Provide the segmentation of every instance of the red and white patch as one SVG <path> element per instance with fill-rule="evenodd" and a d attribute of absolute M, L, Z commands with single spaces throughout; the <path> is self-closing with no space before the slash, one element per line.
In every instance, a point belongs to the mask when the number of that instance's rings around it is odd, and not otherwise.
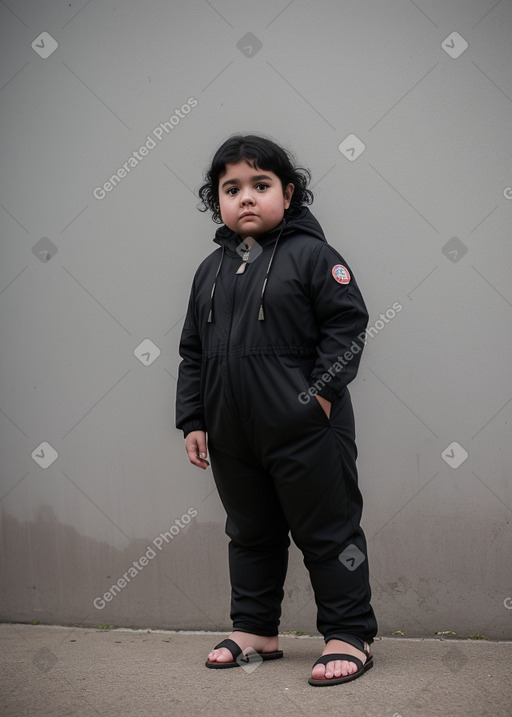
<path fill-rule="evenodd" d="M 332 271 L 332 275 L 337 282 L 344 285 L 349 283 L 351 278 L 350 274 L 348 270 L 345 266 L 338 264 L 333 267 Z"/>

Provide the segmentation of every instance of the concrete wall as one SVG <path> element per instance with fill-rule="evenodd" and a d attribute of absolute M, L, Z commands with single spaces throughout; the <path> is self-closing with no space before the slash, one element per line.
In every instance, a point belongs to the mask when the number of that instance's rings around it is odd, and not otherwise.
<path fill-rule="evenodd" d="M 374 331 L 351 391 L 355 407 L 374 600 L 383 636 L 399 629 L 413 637 L 450 629 L 460 635 L 512 636 L 510 433 L 512 411 L 511 358 L 512 79 L 511 66 L 512 5 L 508 2 L 420 0 L 239 3 L 226 0 L 69 2 L 21 0 L 0 4 L 1 248 L 1 555 L 3 620 L 206 629 L 229 628 L 227 558 L 224 516 L 211 476 L 187 464 L 182 437 L 173 426 L 178 341 L 193 273 L 200 260 L 212 250 L 213 222 L 197 210 L 195 192 L 214 149 L 233 131 L 263 132 L 286 144 L 312 172 L 316 213 L 330 241 L 352 266 L 367 302 Z M 299 552 L 293 547 L 281 628 L 315 632 L 314 600 Z M 104 185 L 126 163 L 115 186 Z"/>

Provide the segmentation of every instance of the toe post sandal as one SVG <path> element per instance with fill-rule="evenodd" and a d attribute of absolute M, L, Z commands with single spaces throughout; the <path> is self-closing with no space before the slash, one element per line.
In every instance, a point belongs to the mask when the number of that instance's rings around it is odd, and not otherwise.
<path fill-rule="evenodd" d="M 362 675 L 373 666 L 373 657 L 368 650 L 362 650 L 367 658 L 364 664 L 360 659 L 350 654 L 338 653 L 324 655 L 317 659 L 313 666 L 314 667 L 319 664 L 327 665 L 329 661 L 344 660 L 355 663 L 359 670 L 351 674 L 338 677 L 318 679 L 310 677 L 308 681 L 311 686 L 324 686 L 335 685 L 345 683 L 356 679 Z"/>
<path fill-rule="evenodd" d="M 245 653 L 239 645 L 231 639 L 227 638 L 214 647 L 214 649 L 227 648 L 233 657 L 233 662 L 210 662 L 208 659 L 205 663 L 205 667 L 213 669 L 225 669 L 239 667 L 256 662 L 278 659 L 283 657 L 283 651 L 279 650 L 268 652 L 260 652 L 248 647 Z"/>

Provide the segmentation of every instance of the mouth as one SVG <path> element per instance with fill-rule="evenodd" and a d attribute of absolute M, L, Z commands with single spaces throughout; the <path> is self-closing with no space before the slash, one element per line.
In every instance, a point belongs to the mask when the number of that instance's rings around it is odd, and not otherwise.
<path fill-rule="evenodd" d="M 243 213 L 240 217 L 240 219 L 256 217 L 257 216 L 255 213 L 249 212 L 245 212 L 247 213 Z"/>

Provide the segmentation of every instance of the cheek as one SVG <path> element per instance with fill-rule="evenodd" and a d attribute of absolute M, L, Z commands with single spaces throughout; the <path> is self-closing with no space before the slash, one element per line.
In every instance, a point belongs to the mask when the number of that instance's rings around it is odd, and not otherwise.
<path fill-rule="evenodd" d="M 284 211 L 285 200 L 282 194 L 276 194 L 272 196 L 267 195 L 263 197 L 260 201 L 260 206 L 264 206 L 269 214 L 276 215 Z"/>
<path fill-rule="evenodd" d="M 222 221 L 227 225 L 231 224 L 236 216 L 236 207 L 233 202 L 219 200 L 219 208 Z"/>
<path fill-rule="evenodd" d="M 274 214 L 279 215 L 283 214 L 286 209 L 288 205 L 287 201 L 286 200 L 283 196 L 284 195 L 280 195 L 280 196 L 276 198 L 273 204 L 274 208 Z"/>
<path fill-rule="evenodd" d="M 221 215 L 226 215 L 229 213 L 229 209 L 228 205 L 224 199 L 223 198 L 219 198 L 219 206 Z"/>

